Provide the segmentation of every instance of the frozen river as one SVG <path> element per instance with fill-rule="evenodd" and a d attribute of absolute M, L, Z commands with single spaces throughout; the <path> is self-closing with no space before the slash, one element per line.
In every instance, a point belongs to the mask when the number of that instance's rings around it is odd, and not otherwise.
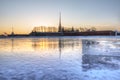
<path fill-rule="evenodd" d="M 0 80 L 120 80 L 120 38 L 97 38 L 71 37 L 57 37 L 49 38 L 51 37 L 47 37 L 45 38 L 4 38 L 0 39 Z"/>

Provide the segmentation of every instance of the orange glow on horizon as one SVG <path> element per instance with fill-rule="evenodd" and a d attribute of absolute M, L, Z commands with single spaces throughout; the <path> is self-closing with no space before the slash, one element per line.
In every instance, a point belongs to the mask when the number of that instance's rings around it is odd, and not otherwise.
<path fill-rule="evenodd" d="M 75 28 L 80 28 L 78 27 L 87 28 L 94 27 L 98 30 L 114 30 L 112 31 L 116 30 L 116 29 L 118 30 L 120 29 L 117 29 L 119 27 L 117 26 L 111 26 L 107 25 L 103 26 L 95 25 L 96 26 L 85 25 L 81 25 L 76 27 L 73 26 Z M 32 31 L 35 26 L 32 26 L 28 27 L 13 27 L 14 29 L 14 33 L 17 34 L 29 34 L 31 31 L 32 33 Z M 2 27 L 0 30 L 0 35 L 5 33 L 10 34 L 11 34 L 12 30 L 12 27 L 6 28 L 8 27 Z M 43 26 L 46 28 L 42 30 L 44 31 L 40 31 L 43 32 L 57 32 L 58 30 L 57 31 L 58 26 L 55 26 L 56 29 L 52 29 L 52 26 Z M 71 28 L 72 26 L 67 26 L 67 27 L 63 25 L 61 25 L 65 28 Z"/>

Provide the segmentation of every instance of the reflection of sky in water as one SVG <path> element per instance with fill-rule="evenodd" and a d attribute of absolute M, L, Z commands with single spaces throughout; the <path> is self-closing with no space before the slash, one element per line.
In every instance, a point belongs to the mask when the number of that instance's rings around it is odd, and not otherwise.
<path fill-rule="evenodd" d="M 110 79 L 117 80 L 120 75 L 120 59 L 119 55 L 120 51 L 120 47 L 119 40 L 101 39 L 94 39 L 68 38 L 15 38 L 13 39 L 7 38 L 5 39 L 0 39 L 0 80 L 7 77 L 7 79 L 14 78 L 17 80 L 21 79 L 22 80 L 29 80 L 29 78 L 34 78 L 31 80 L 79 80 L 83 79 L 86 80 L 90 79 L 91 80 L 95 79 L 101 80 L 99 79 L 104 79 L 105 77 L 109 80 Z M 100 73 L 97 76 L 96 73 Z"/>
<path fill-rule="evenodd" d="M 72 39 L 74 40 L 68 39 L 54 38 L 34 38 L 36 39 L 32 38 L 24 38 L 26 39 L 17 38 L 15 39 L 0 39 L 0 43 L 1 41 L 0 46 L 0 50 L 3 51 L 11 51 L 9 50 L 18 51 L 16 50 L 23 51 L 36 51 L 43 50 L 43 51 L 52 49 L 56 49 L 61 47 L 64 48 L 72 50 L 71 49 L 71 48 L 76 47 L 78 47 L 75 45 L 81 45 L 78 43 L 81 43 L 76 40 L 78 39 Z"/>
<path fill-rule="evenodd" d="M 67 56 L 68 55 L 73 55 L 73 52 L 74 54 L 76 50 L 78 54 L 79 52 L 81 55 L 81 40 L 79 39 L 71 39 L 73 40 L 69 39 L 53 38 L 28 38 L 23 39 L 21 38 L 16 38 L 14 39 L 1 39 L 0 42 L 1 40 L 0 47 L 0 51 L 3 52 L 7 52 L 11 54 L 14 53 L 24 54 L 28 53 L 32 55 L 36 55 L 36 54 L 40 56 L 43 55 L 44 55 L 44 57 L 49 55 L 50 57 L 50 55 L 53 56 L 60 57 L 61 55 L 62 52 L 63 53 L 67 53 L 69 54 L 62 54 L 63 55 L 64 55 L 63 57 Z"/>

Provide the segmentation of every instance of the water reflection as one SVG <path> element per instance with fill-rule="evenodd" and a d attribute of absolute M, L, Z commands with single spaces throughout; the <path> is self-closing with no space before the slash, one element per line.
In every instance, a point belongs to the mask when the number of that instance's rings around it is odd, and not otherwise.
<path fill-rule="evenodd" d="M 67 39 L 55 38 L 52 39 L 52 38 L 47 39 L 49 38 L 44 38 L 40 39 L 34 38 L 36 39 L 32 39 L 32 47 L 36 50 L 43 49 L 47 50 L 45 49 L 51 49 L 61 48 L 65 48 L 70 47 L 68 48 L 73 48 L 78 45 L 78 47 L 81 41 L 80 40 L 78 41 L 75 39 L 70 40 L 72 39 Z M 79 41 L 80 41 L 80 42 L 79 43 Z M 61 49 L 59 49 L 59 50 L 60 50 Z"/>
<path fill-rule="evenodd" d="M 58 49 L 59 55 L 59 60 L 61 57 L 62 49 L 64 45 L 62 42 L 61 38 L 55 39 L 57 38 L 53 39 L 49 39 L 43 38 L 45 39 L 40 39 L 34 38 L 36 39 L 32 39 L 32 47 L 33 47 L 35 51 L 44 50 L 50 50 L 50 51 Z"/>
<path fill-rule="evenodd" d="M 119 40 L 118 41 L 114 40 L 105 40 L 99 39 L 101 40 L 94 39 L 90 39 L 72 38 L 65 38 L 67 37 L 62 38 L 58 37 L 60 38 L 12 38 L 0 39 L 0 79 L 2 79 L 1 76 L 10 78 L 9 80 L 13 79 L 14 77 L 17 79 L 21 78 L 24 80 L 28 80 L 32 78 L 30 77 L 34 78 L 33 80 L 60 80 L 96 80 L 94 79 L 100 80 L 105 78 L 102 77 L 106 77 L 105 73 L 110 73 L 108 72 L 103 73 L 101 70 L 115 71 L 116 74 L 114 77 L 119 80 L 120 61 L 120 57 L 119 55 L 120 51 L 120 47 Z M 108 75 L 107 76 L 108 80 L 110 80 L 111 74 L 115 73 L 110 72 L 112 73 Z M 95 74 L 101 72 L 98 75 L 98 78 Z M 117 70 L 118 72 L 117 74 L 116 72 Z M 103 76 L 102 76 L 100 75 L 103 74 Z M 96 69 L 96 73 L 95 72 Z"/>
<path fill-rule="evenodd" d="M 61 59 L 62 47 L 61 42 L 62 44 L 61 38 L 59 38 L 59 59 Z"/>
<path fill-rule="evenodd" d="M 0 42 L 3 42 L 1 43 L 0 44 L 0 52 L 9 52 L 11 53 L 16 52 L 14 53 L 18 52 L 17 53 L 21 52 L 22 53 L 29 52 L 33 52 L 35 54 L 43 54 L 50 55 L 54 55 L 58 54 L 58 58 L 61 59 L 62 54 L 65 55 L 67 55 L 64 53 L 72 52 L 68 54 L 71 55 L 73 55 L 73 53 L 80 53 L 81 55 L 82 48 L 81 39 L 77 39 L 65 38 L 7 38 L 5 39 L 0 39 Z M 78 51 L 78 52 L 75 51 L 79 50 Z"/>
<path fill-rule="evenodd" d="M 73 52 L 75 48 L 76 49 L 78 47 L 80 47 L 79 50 L 80 48 L 79 52 L 81 53 L 81 46 L 82 48 L 81 43 L 81 39 L 77 39 L 63 38 L 44 38 L 38 39 L 40 38 L 34 38 L 36 39 L 31 39 L 32 44 L 32 48 L 36 51 L 44 52 L 47 51 L 51 52 L 51 50 L 53 54 L 54 53 L 58 52 L 59 54 L 59 59 L 61 59 L 62 53 L 65 53 L 63 52 L 68 50 L 69 52 L 69 50 Z"/>
<path fill-rule="evenodd" d="M 9 38 L 7 39 L 0 39 L 0 52 L 4 52 L 7 51 L 11 53 L 16 52 L 26 53 L 25 52 L 25 51 L 30 52 L 35 55 L 36 54 L 38 54 L 43 55 L 41 54 L 48 55 L 57 56 L 58 54 L 58 58 L 61 59 L 62 57 L 67 59 L 71 56 L 79 56 L 79 58 L 82 57 L 82 65 L 83 70 L 96 69 L 94 68 L 102 69 L 103 67 L 109 69 L 119 69 L 119 64 L 116 64 L 115 61 L 119 61 L 119 56 L 115 54 L 115 52 L 116 50 L 118 54 L 120 52 L 119 48 L 120 50 L 119 44 L 116 44 L 120 41 L 111 40 L 113 41 L 107 40 L 95 40 L 85 39 L 87 40 L 76 38 L 77 39 L 65 38 L 13 38 L 9 39 Z M 114 52 L 114 55 L 110 55 L 113 54 Z M 116 45 L 116 49 L 115 47 Z M 81 55 L 82 53 L 82 56 Z"/>
<path fill-rule="evenodd" d="M 42 39 L 34 38 L 36 39 L 31 39 L 33 49 L 36 51 L 43 50 L 55 49 L 59 47 L 59 39 L 53 39 L 41 38 Z M 60 43 L 60 45 L 61 45 L 61 44 Z"/>

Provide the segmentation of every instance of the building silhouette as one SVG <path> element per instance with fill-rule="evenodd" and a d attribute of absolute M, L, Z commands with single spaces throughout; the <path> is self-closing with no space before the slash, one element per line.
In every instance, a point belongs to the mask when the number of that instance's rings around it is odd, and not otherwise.
<path fill-rule="evenodd" d="M 12 29 L 11 36 L 14 36 L 14 31 L 12 26 Z"/>
<path fill-rule="evenodd" d="M 59 21 L 58 32 L 62 32 L 61 20 L 61 13 L 60 11 L 59 17 Z"/>
<path fill-rule="evenodd" d="M 63 27 L 61 23 L 61 11 L 59 14 L 59 18 L 58 21 L 59 19 L 58 23 L 59 21 L 58 27 L 41 26 L 35 27 L 34 28 L 30 34 L 28 35 L 33 36 L 86 36 L 95 35 L 93 36 L 98 35 L 115 35 L 115 32 L 111 30 L 103 31 L 96 31 L 96 28 L 95 27 L 89 28 L 85 28 L 79 27 L 81 28 L 76 28 L 72 26 L 71 28 L 65 27 L 66 26 Z"/>

